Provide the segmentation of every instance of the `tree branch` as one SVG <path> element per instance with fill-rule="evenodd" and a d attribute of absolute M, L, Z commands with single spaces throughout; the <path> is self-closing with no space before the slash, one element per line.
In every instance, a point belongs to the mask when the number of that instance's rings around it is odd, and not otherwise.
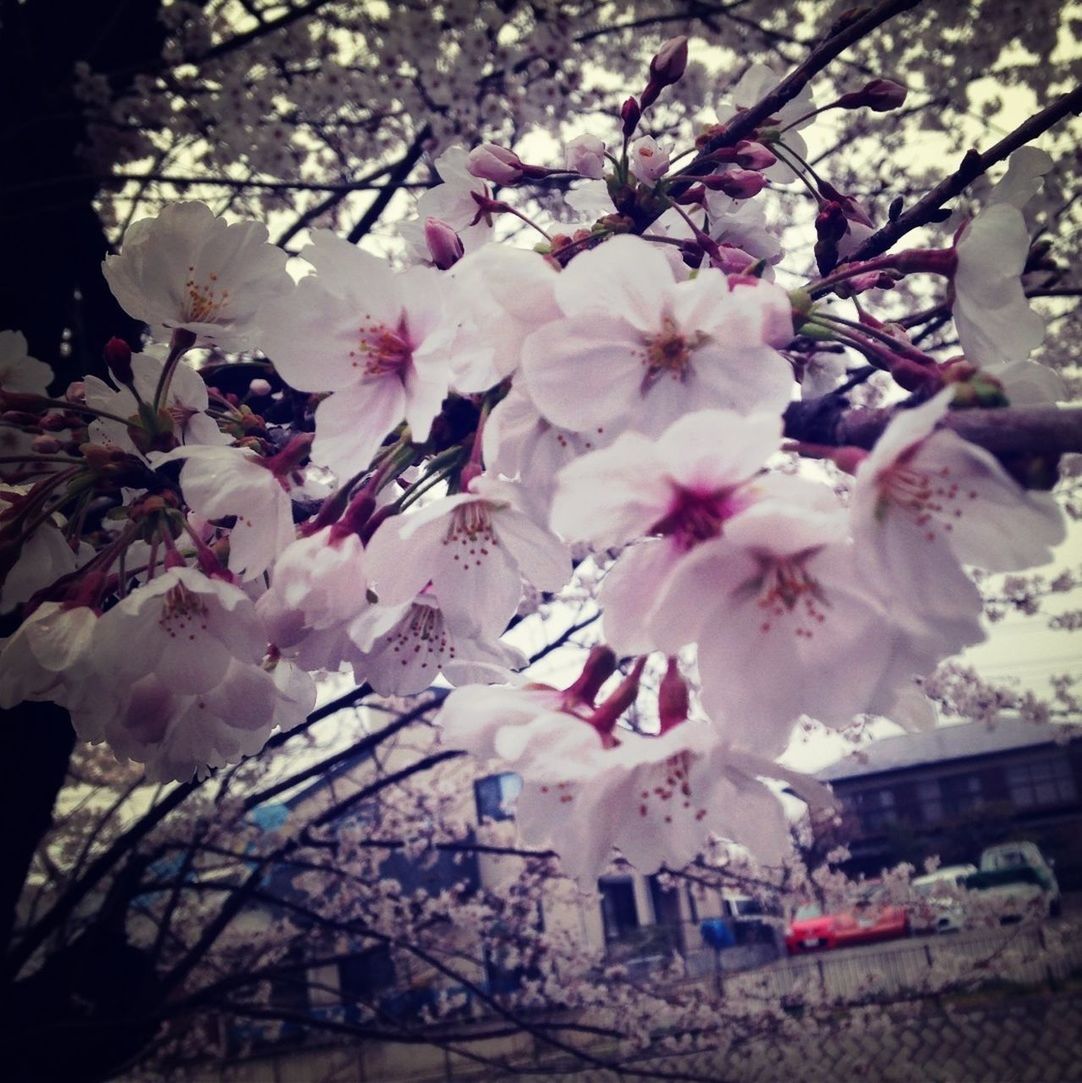
<path fill-rule="evenodd" d="M 939 183 L 918 202 L 865 240 L 848 258 L 847 262 L 865 260 L 887 251 L 897 240 L 918 227 L 928 224 L 932 216 L 945 201 L 959 194 L 992 165 L 1006 158 L 1015 150 L 1028 143 L 1070 113 L 1078 114 L 1082 107 L 1082 86 L 1079 86 L 1027 120 L 1012 132 L 982 154 L 972 150 L 965 155 L 955 172 Z"/>

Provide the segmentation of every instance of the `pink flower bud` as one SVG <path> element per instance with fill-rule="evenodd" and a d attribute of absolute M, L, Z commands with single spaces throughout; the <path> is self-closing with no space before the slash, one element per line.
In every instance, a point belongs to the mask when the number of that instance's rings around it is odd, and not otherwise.
<path fill-rule="evenodd" d="M 565 158 L 567 170 L 592 179 L 602 179 L 605 167 L 604 153 L 607 146 L 601 139 L 589 134 L 582 134 L 567 142 L 565 149 Z"/>
<path fill-rule="evenodd" d="M 720 244 L 717 253 L 711 258 L 711 265 L 729 275 L 739 275 L 756 262 L 752 256 L 744 250 L 729 244 Z"/>
<path fill-rule="evenodd" d="M 907 95 L 907 89 L 903 86 L 887 79 L 873 79 L 860 90 L 842 95 L 837 101 L 838 106 L 845 109 L 853 109 L 865 107 L 877 112 L 884 112 L 892 110 L 902 105 Z"/>
<path fill-rule="evenodd" d="M 429 253 L 434 265 L 441 270 L 447 270 L 461 259 L 464 253 L 463 243 L 457 233 L 446 223 L 434 217 L 429 217 L 425 219 L 424 234 Z"/>
<path fill-rule="evenodd" d="M 669 154 L 659 146 L 652 136 L 643 136 L 630 146 L 629 161 L 629 171 L 644 184 L 655 184 L 669 169 Z"/>
<path fill-rule="evenodd" d="M 68 402 L 82 404 L 85 400 L 85 383 L 81 380 L 77 380 L 71 382 L 66 389 L 64 395 L 64 399 Z"/>
<path fill-rule="evenodd" d="M 735 147 L 734 159 L 739 166 L 751 170 L 763 170 L 775 164 L 777 160 L 775 155 L 765 146 L 760 143 L 742 139 Z"/>
<path fill-rule="evenodd" d="M 132 354 L 131 347 L 123 339 L 114 336 L 106 344 L 103 351 L 103 357 L 112 375 L 123 385 L 129 386 L 133 383 Z"/>
<path fill-rule="evenodd" d="M 659 685 L 658 698 L 658 706 L 660 721 L 660 731 L 664 733 L 687 719 L 689 707 L 689 694 L 687 684 L 680 672 L 677 658 L 669 656 L 666 672 Z"/>
<path fill-rule="evenodd" d="M 467 171 L 473 176 L 499 184 L 510 185 L 517 183 L 524 175 L 524 164 L 514 152 L 492 143 L 485 143 L 471 150 L 467 160 Z"/>
<path fill-rule="evenodd" d="M 641 111 L 638 101 L 633 97 L 629 97 L 622 105 L 620 112 L 623 134 L 626 138 L 630 138 L 636 129 L 641 117 Z"/>
<path fill-rule="evenodd" d="M 688 56 L 688 37 L 680 36 L 667 40 L 650 63 L 648 84 L 642 95 L 642 109 L 646 108 L 656 100 L 661 90 L 676 83 L 682 76 L 686 68 Z"/>
<path fill-rule="evenodd" d="M 760 192 L 766 185 L 766 178 L 759 172 L 751 170 L 735 169 L 719 174 L 715 174 L 702 178 L 702 183 L 708 188 L 715 191 L 719 190 L 734 199 L 743 199 L 752 197 Z"/>
<path fill-rule="evenodd" d="M 616 670 L 617 659 L 611 648 L 599 644 L 592 648 L 581 673 L 574 683 L 564 690 L 563 698 L 568 704 L 585 703 L 592 706 L 602 686 Z"/>
<path fill-rule="evenodd" d="M 266 379 L 257 377 L 250 381 L 248 391 L 250 395 L 257 397 L 264 397 L 270 395 L 273 389 L 272 384 Z"/>
<path fill-rule="evenodd" d="M 43 434 L 33 437 L 31 444 L 31 449 L 38 454 L 57 454 L 61 449 L 61 444 L 55 437 Z"/>

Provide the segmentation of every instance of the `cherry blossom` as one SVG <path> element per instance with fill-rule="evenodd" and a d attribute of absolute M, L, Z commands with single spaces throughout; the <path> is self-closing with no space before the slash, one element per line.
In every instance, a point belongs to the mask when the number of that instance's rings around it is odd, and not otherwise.
<path fill-rule="evenodd" d="M 357 647 L 348 633 L 349 626 L 363 619 L 369 604 L 367 577 L 363 543 L 355 532 L 339 529 L 337 523 L 291 542 L 280 554 L 274 564 L 270 587 L 257 601 L 257 612 L 265 623 L 270 641 L 280 650 L 309 670 L 336 670 L 342 663 L 357 657 Z"/>
<path fill-rule="evenodd" d="M 0 708 L 8 710 L 24 700 L 48 700 L 62 704 L 69 700 L 89 671 L 88 660 L 97 614 L 86 606 L 67 607 L 55 602 L 44 602 L 34 610 L 0 646 Z"/>
<path fill-rule="evenodd" d="M 185 567 L 174 567 L 127 595 L 96 622 L 89 658 L 93 671 L 79 702 L 72 704 L 72 722 L 84 739 L 107 740 L 117 755 L 147 764 L 148 776 L 159 780 L 188 778 L 195 772 L 222 765 L 259 750 L 275 725 L 292 725 L 304 716 L 315 696 L 310 680 L 284 663 L 273 675 L 262 667 L 267 636 L 250 599 L 238 587 Z"/>
<path fill-rule="evenodd" d="M 523 372 L 530 397 L 550 423 L 575 431 L 602 429 L 613 435 L 627 427 L 656 435 L 686 412 L 714 407 L 730 408 L 742 413 L 783 408 L 793 388 L 790 366 L 773 347 L 786 344 L 793 334 L 788 296 L 774 285 L 759 281 L 730 283 L 720 272 L 703 269 L 695 280 L 679 281 L 666 257 L 641 238 L 619 236 L 573 259 L 556 282 L 556 300 L 566 318 L 533 332 L 523 346 Z"/>
<path fill-rule="evenodd" d="M 655 139 L 649 136 L 642 136 L 630 146 L 628 156 L 628 170 L 644 184 L 653 185 L 665 175 L 669 167 L 669 153 L 659 145 Z"/>
<path fill-rule="evenodd" d="M 241 448 L 192 446 L 155 456 L 155 465 L 181 460 L 180 485 L 186 501 L 196 514 L 207 520 L 235 517 L 235 521 L 229 532 L 229 570 L 243 581 L 261 575 L 295 536 L 291 501 L 285 480 L 274 472 L 272 463 Z"/>
<path fill-rule="evenodd" d="M 400 605 L 371 607 L 350 625 L 349 637 L 358 650 L 352 660 L 357 681 L 369 683 L 380 695 L 410 695 L 423 691 L 434 683 L 440 674 L 455 685 L 473 685 L 503 682 L 527 663 L 521 652 L 507 644 L 491 640 L 457 624 L 453 626 L 446 620 L 438 598 L 429 590 Z"/>
<path fill-rule="evenodd" d="M 230 443 L 230 438 L 207 412 L 209 401 L 207 385 L 195 369 L 182 361 L 174 370 L 162 407 L 169 420 L 172 435 L 183 445 L 220 445 Z M 85 401 L 88 406 L 124 418 L 130 418 L 137 429 L 142 425 L 139 410 L 140 403 L 152 404 L 166 359 L 147 352 L 131 355 L 132 387 L 116 387 L 91 374 L 85 378 Z M 127 426 L 111 418 L 94 418 L 89 427 L 89 433 L 94 442 L 141 456 L 146 449 L 137 447 Z"/>
<path fill-rule="evenodd" d="M 44 395 L 53 378 L 53 371 L 48 364 L 29 356 L 27 339 L 21 332 L 12 330 L 0 330 L 0 388 L 9 391 Z"/>
<path fill-rule="evenodd" d="M 568 141 L 565 146 L 565 159 L 566 167 L 569 171 L 578 173 L 584 177 L 597 180 L 603 177 L 606 166 L 605 152 L 606 144 L 596 136 L 584 133 Z"/>
<path fill-rule="evenodd" d="M 469 153 L 462 146 L 450 146 L 434 160 L 433 166 L 442 182 L 426 190 L 419 199 L 417 205 L 417 217 L 399 227 L 400 234 L 415 258 L 423 261 L 428 257 L 423 235 L 424 222 L 431 217 L 445 223 L 458 233 L 467 252 L 484 244 L 490 237 L 492 230 L 491 222 L 478 215 L 478 205 L 474 198 L 475 194 L 484 197 L 489 195 L 488 185 L 469 171 Z"/>
<path fill-rule="evenodd" d="M 102 270 L 115 297 L 126 311 L 158 331 L 188 330 L 201 342 L 215 344 L 226 350 L 244 350 L 258 343 L 258 312 L 284 294 L 291 281 L 285 269 L 286 254 L 267 242 L 267 227 L 257 222 L 228 223 L 201 202 L 167 204 L 157 217 L 138 220 L 127 231 L 121 252 L 105 259 Z"/>
<path fill-rule="evenodd" d="M 501 245 L 485 245 L 457 262 L 446 274 L 448 324 L 453 330 L 453 339 L 448 349 L 452 367 L 451 383 L 457 391 L 465 393 L 487 390 L 515 371 L 520 363 L 524 340 L 532 331 L 559 318 L 560 312 L 553 296 L 558 276 L 552 266 L 538 254 Z"/>
<path fill-rule="evenodd" d="M 519 604 L 523 578 L 543 590 L 559 590 L 570 576 L 570 557 L 558 539 L 526 514 L 514 485 L 483 476 L 474 478 L 466 492 L 438 499 L 416 513 L 395 516 L 380 525 L 368 548 L 368 567 L 381 605 L 398 605 L 413 599 L 430 582 L 442 609 L 453 628 L 475 629 L 488 638 L 499 637 Z"/>
<path fill-rule="evenodd" d="M 520 835 L 527 844 L 554 846 L 564 871 L 591 889 L 610 862 L 614 847 L 643 873 L 652 873 L 665 863 L 681 867 L 703 850 L 710 832 L 747 845 L 764 863 L 778 863 L 788 848 L 787 821 L 776 795 L 755 776 L 783 777 L 820 803 L 830 803 L 825 790 L 809 779 L 803 788 L 796 773 L 724 745 L 708 722 L 687 721 L 653 737 L 618 728 L 606 740 L 590 722 L 588 709 L 570 703 L 567 694 L 547 687 L 458 689 L 447 698 L 438 718 L 446 746 L 464 749 L 483 759 L 497 758 L 522 775 L 524 784 L 516 808 Z"/>
<path fill-rule="evenodd" d="M 935 661 L 892 622 L 873 588 L 852 576 L 857 553 L 847 537 L 847 519 L 830 488 L 804 479 L 774 475 L 759 481 L 760 499 L 726 523 L 722 536 L 700 543 L 678 563 L 660 589 L 647 619 L 655 647 L 672 653 L 688 642 L 697 643 L 703 707 L 736 746 L 770 756 L 782 752 L 798 715 L 807 714 L 831 725 L 843 725 Z"/>
<path fill-rule="evenodd" d="M 386 435 L 405 419 L 416 442 L 424 442 L 446 393 L 449 373 L 445 355 L 447 330 L 441 331 L 442 302 L 438 272 L 418 267 L 397 276 L 386 263 L 326 231 L 315 231 L 304 255 L 316 272 L 300 281 L 293 293 L 266 316 L 267 329 L 262 344 L 287 382 L 300 391 L 332 392 L 317 408 L 312 460 L 346 477 L 366 468 Z"/>
<path fill-rule="evenodd" d="M 942 589 L 929 580 L 942 560 L 936 552 L 948 551 L 959 561 L 994 571 L 1006 571 L 1046 562 L 1065 534 L 1064 519 L 1054 499 L 1047 493 L 1027 492 L 1007 474 L 991 454 L 938 425 L 950 407 L 953 391 L 949 387 L 921 407 L 899 412 L 867 458 L 859 465 L 852 501 L 853 529 L 861 559 L 869 571 L 891 582 L 906 582 L 906 592 L 938 593 Z"/>
<path fill-rule="evenodd" d="M 957 267 L 954 276 L 953 314 L 963 352 L 968 360 L 978 365 L 1025 361 L 1044 338 L 1044 321 L 1030 306 L 1025 296 L 1020 277 L 1029 254 L 1030 240 L 1022 213 L 1006 201 L 987 206 L 966 228 L 956 245 Z"/>

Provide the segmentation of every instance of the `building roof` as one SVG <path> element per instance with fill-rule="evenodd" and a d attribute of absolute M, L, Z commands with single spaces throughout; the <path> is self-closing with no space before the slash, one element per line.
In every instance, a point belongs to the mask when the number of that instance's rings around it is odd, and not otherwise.
<path fill-rule="evenodd" d="M 922 733 L 908 734 L 880 739 L 817 772 L 817 777 L 826 781 L 835 781 L 1014 750 L 1077 738 L 1082 732 L 1079 726 L 1065 723 L 1036 723 L 1008 717 L 999 719 L 992 725 L 974 722 L 944 725 Z"/>

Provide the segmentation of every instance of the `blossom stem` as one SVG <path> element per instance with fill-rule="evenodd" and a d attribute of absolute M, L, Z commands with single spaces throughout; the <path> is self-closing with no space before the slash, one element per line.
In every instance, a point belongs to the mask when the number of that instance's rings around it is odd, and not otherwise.
<path fill-rule="evenodd" d="M 184 354 L 195 344 L 197 336 L 192 332 L 183 328 L 174 328 L 172 335 L 170 349 L 157 384 L 152 404 L 154 410 L 157 411 L 166 397 L 176 368 Z"/>

